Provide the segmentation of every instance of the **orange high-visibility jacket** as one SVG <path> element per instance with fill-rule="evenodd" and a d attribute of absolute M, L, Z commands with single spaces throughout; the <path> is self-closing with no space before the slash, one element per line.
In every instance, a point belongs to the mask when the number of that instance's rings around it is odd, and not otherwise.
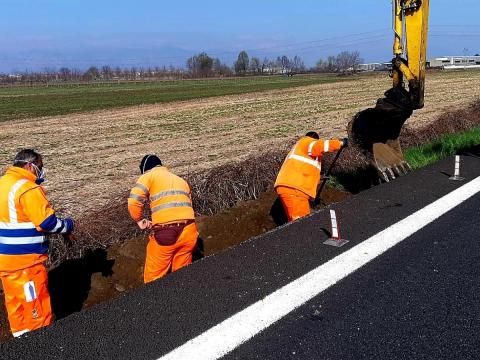
<path fill-rule="evenodd" d="M 339 150 L 344 143 L 340 140 L 318 140 L 305 136 L 298 141 L 287 156 L 281 168 L 276 180 L 274 187 L 283 186 L 299 190 L 311 197 L 315 198 L 320 179 L 321 163 L 321 159 L 324 153 Z"/>
<path fill-rule="evenodd" d="M 36 176 L 21 167 L 10 167 L 0 179 L 0 271 L 17 271 L 45 261 L 48 255 L 48 241 L 46 237 L 47 233 L 60 233 L 65 232 L 65 224 L 63 220 L 57 218 L 46 197 L 44 188 L 35 183 Z"/>
<path fill-rule="evenodd" d="M 153 224 L 160 224 L 184 220 L 194 219 L 194 212 L 191 200 L 190 188 L 186 181 L 171 172 L 165 167 L 161 166 L 157 166 L 140 177 L 130 193 L 128 200 L 128 207 L 131 217 L 138 222 L 143 218 L 142 212 L 145 203 L 149 200 Z"/>

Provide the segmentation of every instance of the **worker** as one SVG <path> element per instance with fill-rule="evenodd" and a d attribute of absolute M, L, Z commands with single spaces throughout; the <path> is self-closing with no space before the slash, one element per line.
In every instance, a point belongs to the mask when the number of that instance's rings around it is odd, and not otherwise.
<path fill-rule="evenodd" d="M 132 218 L 142 230 L 151 230 L 147 247 L 144 271 L 144 282 L 148 283 L 164 276 L 170 271 L 176 271 L 192 262 L 192 254 L 196 246 L 198 235 L 192 204 L 190 187 L 187 182 L 167 169 L 156 155 L 145 155 L 141 161 L 140 166 L 141 175 L 136 184 L 132 189 L 128 201 L 128 209 Z M 150 205 L 151 221 L 143 217 L 144 206 L 148 201 Z"/>
<path fill-rule="evenodd" d="M 317 189 L 320 182 L 321 160 L 324 153 L 337 151 L 342 147 L 347 146 L 348 142 L 347 138 L 340 140 L 336 139 L 330 140 L 321 140 L 316 132 L 308 132 L 305 136 L 299 139 L 287 156 L 281 168 L 276 180 L 274 187 L 281 201 L 289 222 L 310 214 L 310 201 L 316 199 Z"/>
<path fill-rule="evenodd" d="M 54 233 L 67 235 L 72 233 L 74 226 L 73 220 L 68 218 L 62 220 L 56 216 L 46 197 L 44 188 L 40 185 L 44 180 L 44 176 L 42 156 L 34 150 L 26 149 L 19 152 L 15 157 L 13 164 L 0 179 L 0 275 L 5 296 L 5 304 L 11 331 L 13 336 L 17 337 L 29 331 L 49 325 L 52 320 L 52 313 L 49 294 L 47 286 L 47 271 L 44 264 L 48 257 L 48 242 L 47 235 Z"/>

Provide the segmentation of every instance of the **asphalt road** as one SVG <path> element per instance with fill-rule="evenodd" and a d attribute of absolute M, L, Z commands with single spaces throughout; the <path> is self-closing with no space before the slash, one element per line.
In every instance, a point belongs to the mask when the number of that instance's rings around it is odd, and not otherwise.
<path fill-rule="evenodd" d="M 403 242 L 309 302 L 231 353 L 226 359 L 473 359 L 480 359 L 480 221 L 480 198 L 479 194 Z"/>
<path fill-rule="evenodd" d="M 327 247 L 321 243 L 328 238 L 329 220 L 328 208 L 305 219 L 278 229 L 217 255 L 203 259 L 180 271 L 110 302 L 70 316 L 46 328 L 0 345 L 0 359 L 157 359 L 275 291 L 452 191 L 480 175 L 480 148 L 472 153 L 462 157 L 462 175 L 467 179 L 463 182 L 450 181 L 447 176 L 453 172 L 453 157 L 439 163 L 364 192 L 332 207 L 336 210 L 342 236 L 352 240 L 342 248 Z M 480 256 L 479 232 L 480 196 L 476 195 L 308 302 L 230 353 L 227 358 L 369 359 L 374 358 L 395 359 L 437 358 L 478 359 L 480 317 L 478 267 Z"/>

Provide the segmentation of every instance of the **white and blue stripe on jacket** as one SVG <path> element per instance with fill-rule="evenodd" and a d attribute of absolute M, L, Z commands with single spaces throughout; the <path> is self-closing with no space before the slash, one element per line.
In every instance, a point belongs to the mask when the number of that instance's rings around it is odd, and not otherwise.
<path fill-rule="evenodd" d="M 45 233 L 67 233 L 67 227 L 64 220 L 59 219 L 54 215 L 50 215 L 45 221 L 40 224 L 40 227 L 45 231 L 38 231 L 33 223 L 29 222 L 16 224 L 0 222 L 0 254 L 14 255 L 29 254 L 43 254 L 47 253 L 49 244 Z"/>
<path fill-rule="evenodd" d="M 15 194 L 18 190 L 25 182 L 25 180 L 20 180 L 14 185 L 9 193 L 8 202 L 10 222 L 0 222 L 0 254 L 11 255 L 34 254 L 44 254 L 48 252 L 48 240 L 45 233 L 66 233 L 68 229 L 64 220 L 59 219 L 53 214 L 43 221 L 39 226 L 44 231 L 38 231 L 35 225 L 31 222 L 18 222 L 18 216 L 14 202 Z"/>

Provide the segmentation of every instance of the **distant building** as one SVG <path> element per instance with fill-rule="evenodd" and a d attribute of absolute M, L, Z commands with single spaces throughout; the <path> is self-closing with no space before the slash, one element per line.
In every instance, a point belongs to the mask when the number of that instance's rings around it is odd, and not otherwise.
<path fill-rule="evenodd" d="M 480 68 L 480 56 L 448 56 L 444 57 L 434 58 L 427 61 L 427 68 L 433 68 L 449 70 L 457 69 L 474 68 Z"/>
<path fill-rule="evenodd" d="M 368 63 L 366 64 L 359 64 L 356 69 L 360 72 L 383 71 L 384 71 L 388 70 L 391 65 L 391 63 Z"/>

